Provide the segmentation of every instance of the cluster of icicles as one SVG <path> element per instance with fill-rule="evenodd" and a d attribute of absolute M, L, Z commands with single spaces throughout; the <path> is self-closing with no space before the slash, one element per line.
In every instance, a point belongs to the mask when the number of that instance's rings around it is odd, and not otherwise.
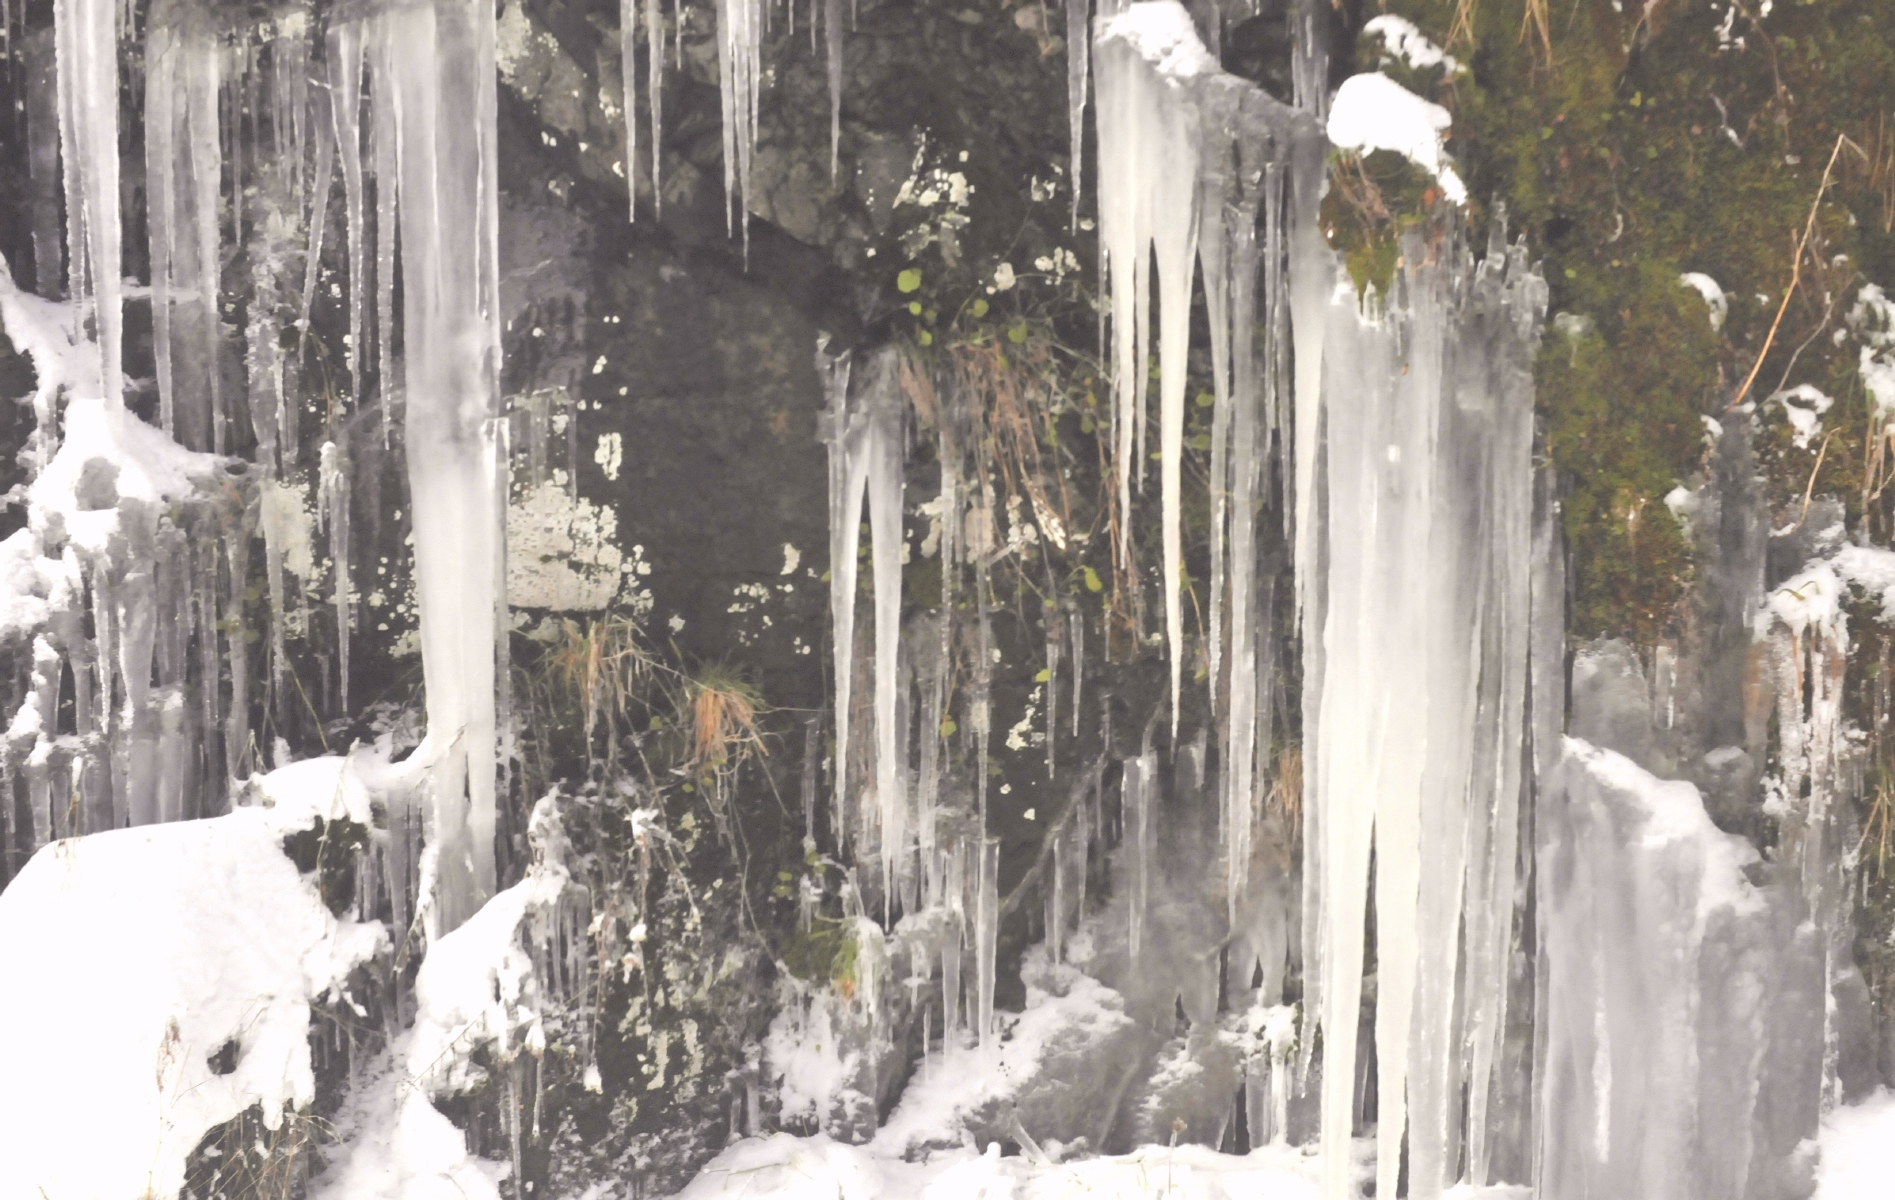
<path fill-rule="evenodd" d="M 428 739 L 407 763 L 425 812 L 397 814 L 426 824 L 430 935 L 454 928 L 493 892 L 498 733 L 508 722 L 498 607 L 503 601 L 503 510 L 511 441 L 499 395 L 495 24 L 479 5 L 410 4 L 332 13 L 321 35 L 307 5 L 232 26 L 212 7 L 159 0 L 147 15 L 144 60 L 150 285 L 159 433 L 125 409 L 117 77 L 125 9 L 109 1 L 61 0 L 51 45 L 37 44 L 30 126 L 36 185 L 56 162 L 65 203 L 66 303 L 54 304 L 7 285 L 7 326 L 39 371 L 31 526 L 8 545 L 23 592 L 44 602 L 29 689 L 11 727 L 9 764 L 28 778 L 34 849 L 50 837 L 216 811 L 229 781 L 260 765 L 252 721 L 251 623 L 245 609 L 252 535 L 265 542 L 269 601 L 266 703 L 276 715 L 316 712 L 310 694 L 348 711 L 349 641 L 358 619 L 350 570 L 352 511 L 378 522 L 390 410 L 405 413 L 404 437 L 430 451 L 407 459 L 415 580 L 428 708 Z M 308 334 L 336 175 L 344 190 L 348 323 L 345 362 L 329 362 Z M 285 638 L 312 633 L 309 597 L 323 590 L 333 614 L 323 681 L 293 677 Z M 56 290 L 60 239 L 35 213 L 41 291 Z M 319 361 L 327 411 L 301 411 L 299 372 Z M 248 287 L 232 291 L 222 273 L 232 256 L 249 267 Z M 62 687 L 71 687 L 71 716 L 62 730 Z M 309 427 L 322 431 L 313 454 L 300 444 Z"/>

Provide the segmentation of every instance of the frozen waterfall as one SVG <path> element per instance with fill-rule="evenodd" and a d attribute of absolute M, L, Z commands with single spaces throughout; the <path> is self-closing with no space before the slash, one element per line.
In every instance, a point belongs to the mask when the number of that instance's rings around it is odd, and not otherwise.
<path fill-rule="evenodd" d="M 958 314 L 959 243 L 890 282 L 797 355 L 769 435 L 823 458 L 807 539 L 715 603 L 804 605 L 810 623 L 762 673 L 809 682 L 809 700 L 772 709 L 739 668 L 660 642 L 699 621 L 639 593 L 643 546 L 599 555 L 596 605 L 510 602 L 508 537 L 519 524 L 557 544 L 523 570 L 578 557 L 573 511 L 628 525 L 655 485 L 630 470 L 641 420 L 679 399 L 583 344 L 587 320 L 680 328 L 643 301 L 592 315 L 565 293 L 528 329 L 502 294 L 544 265 L 502 254 L 503 83 L 529 50 L 609 127 L 613 226 L 720 173 L 732 292 L 752 287 L 799 234 L 762 228 L 788 159 L 763 123 L 808 19 L 805 84 L 826 104 L 829 202 L 876 207 L 844 107 L 856 12 L 839 1 L 621 2 L 553 35 L 471 0 L 285 0 L 262 15 L 198 0 L 56 0 L 51 29 L 4 42 L 24 70 L 35 279 L 0 261 L 0 328 L 34 370 L 18 531 L 0 541 L 2 971 L 49 962 L 100 926 L 106 958 L 0 1007 L 90 1047 L 80 1076 L 44 1046 L 19 1060 L 59 1109 L 0 1081 L 0 1181 L 175 1198 L 200 1139 L 255 1109 L 271 1132 L 317 1099 L 310 1051 L 355 1017 L 374 1054 L 348 1063 L 326 1196 L 526 1193 L 527 1163 L 569 1103 L 621 1133 L 650 1094 L 713 1095 L 726 1146 L 683 1195 L 1049 1195 L 1066 1186 L 1293 1198 L 1811 1200 L 1866 1032 L 1853 891 L 1869 834 L 1849 803 L 1875 786 L 1851 705 L 1889 709 L 1888 682 L 1850 677 L 1871 611 L 1895 619 L 1895 559 L 1807 494 L 1796 526 L 1768 530 L 1758 496 L 1757 403 L 1706 420 L 1698 471 L 1665 500 L 1696 555 L 1684 633 L 1569 647 L 1564 511 L 1534 390 L 1550 293 L 1528 240 L 1455 172 L 1452 114 L 1379 72 L 1331 78 L 1328 4 L 1262 6 L 1289 38 L 1285 98 L 1225 69 L 1216 50 L 1228 13 L 1172 0 L 1066 0 L 1065 21 L 1011 4 L 1067 104 L 1058 237 L 1097 231 L 1099 277 L 1045 258 L 1072 308 L 1052 318 L 1020 298 L 1013 262 L 984 261 Z M 1363 281 L 1325 230 L 1336 164 L 1392 151 L 1430 188 L 1393 229 L 1389 273 Z M 684 226 L 637 227 L 636 287 L 687 282 Z M 677 1013 L 749 970 L 772 999 L 722 1031 Z M 747 738 L 771 822 L 754 841 L 739 822 L 733 746 Z M 415 651 L 423 721 L 362 681 Z M 904 239 L 849 209 L 849 272 Z M 114 1147 L 77 1161 L 60 1128 L 93 1104 Z M 511 394 L 527 338 L 572 359 Z M 152 986 L 114 1027 L 115 961 Z M 581 424 L 609 494 L 580 495 Z M 583 736 L 583 785 L 545 765 Z M 1065 345 L 1074 312 L 1102 338 L 1096 357 Z M 539 714 L 583 692 L 578 734 Z M 1867 378 L 1888 349 L 1852 317 Z M 599 63 L 571 53 L 580 25 L 603 35 Z M 631 1081 L 602 1099 L 601 1063 Z M 696 960 L 664 941 L 719 943 Z"/>

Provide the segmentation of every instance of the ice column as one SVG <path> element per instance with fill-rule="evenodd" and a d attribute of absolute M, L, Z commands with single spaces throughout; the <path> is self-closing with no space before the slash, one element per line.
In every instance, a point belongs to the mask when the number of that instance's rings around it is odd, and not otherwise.
<path fill-rule="evenodd" d="M 1506 933 L 1511 930 L 1523 736 L 1530 561 L 1530 364 L 1545 286 L 1523 258 L 1496 240 L 1478 267 L 1461 243 L 1451 214 L 1432 233 L 1445 241 L 1430 265 L 1408 265 L 1385 300 L 1340 284 L 1328 307 L 1321 411 L 1326 444 L 1313 527 L 1324 595 L 1321 608 L 1304 608 L 1306 644 L 1322 644 L 1319 722 L 1306 734 L 1314 765 L 1306 807 L 1320 822 L 1320 839 L 1305 851 L 1320 888 L 1320 1020 L 1325 1031 L 1354 1031 L 1360 1003 L 1370 856 L 1373 849 L 1376 914 L 1379 1194 L 1393 1194 L 1407 1132 L 1410 1196 L 1437 1198 L 1456 1170 L 1462 1083 L 1484 1108 L 1488 1079 L 1462 1080 L 1457 1031 L 1469 1031 L 1487 1072 L 1502 1016 L 1495 994 L 1504 989 Z M 1348 1151 L 1355 1076 L 1354 1036 L 1326 1036 L 1323 1082 L 1326 1193 L 1333 1200 L 1349 1195 Z M 1416 234 L 1404 248 L 1408 264 L 1428 261 Z"/>
<path fill-rule="evenodd" d="M 438 0 L 395 6 L 377 23 L 378 127 L 384 105 L 392 111 L 398 139 L 401 260 L 404 308 L 407 467 L 412 500 L 415 569 L 429 729 L 415 761 L 425 764 L 432 793 L 434 876 L 429 921 L 431 939 L 454 929 L 494 890 L 496 633 L 494 592 L 502 549 L 492 448 L 498 397 L 496 127 L 494 19 L 491 7 L 460 0 Z"/>
<path fill-rule="evenodd" d="M 892 894 L 898 863 L 908 844 L 906 782 L 897 716 L 901 598 L 903 407 L 895 350 L 885 347 L 863 364 L 852 387 L 850 356 L 817 356 L 827 382 L 831 405 L 824 415 L 824 438 L 829 448 L 831 598 L 836 696 L 837 741 L 835 782 L 837 812 L 846 806 L 854 627 L 860 518 L 865 494 L 869 505 L 875 630 L 876 798 L 885 897 Z"/>

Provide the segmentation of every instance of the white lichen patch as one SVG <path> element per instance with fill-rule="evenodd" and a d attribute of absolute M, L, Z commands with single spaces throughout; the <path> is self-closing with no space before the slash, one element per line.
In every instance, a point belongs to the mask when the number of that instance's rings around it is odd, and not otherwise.
<path fill-rule="evenodd" d="M 507 523 L 507 593 L 510 606 L 568 611 L 594 611 L 604 609 L 617 597 L 628 562 L 617 542 L 617 515 L 611 508 L 594 504 L 552 481 L 526 488 L 509 508 Z"/>
<path fill-rule="evenodd" d="M 622 463 L 622 436 L 616 432 L 601 434 L 594 455 L 594 462 L 600 466 L 606 478 L 610 481 L 617 481 Z"/>

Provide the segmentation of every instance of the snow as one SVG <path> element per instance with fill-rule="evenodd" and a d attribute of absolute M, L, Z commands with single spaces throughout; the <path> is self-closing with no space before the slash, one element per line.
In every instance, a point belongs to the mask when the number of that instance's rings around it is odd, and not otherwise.
<path fill-rule="evenodd" d="M 308 1036 L 312 1002 L 343 998 L 349 972 L 388 949 L 383 926 L 338 921 L 279 847 L 285 834 L 310 827 L 316 815 L 365 814 L 365 799 L 340 759 L 299 764 L 255 782 L 270 806 L 241 807 L 223 817 L 110 831 L 51 844 L 40 850 L 0 896 L 0 969 L 11 982 L 0 993 L 0 1022 L 33 1035 L 17 1039 L 0 1086 L 0 1197 L 48 1195 L 70 1200 L 176 1196 L 190 1152 L 208 1130 L 259 1104 L 270 1128 L 315 1097 Z M 208 1060 L 233 1039 L 240 1046 L 234 1071 L 218 1076 Z"/>
<path fill-rule="evenodd" d="M 1825 1118 L 1820 1140 L 1821 1152 L 1813 1200 L 1883 1200 L 1895 1179 L 1895 1094 L 1882 1089 L 1858 1104 L 1835 1108 Z"/>
<path fill-rule="evenodd" d="M 1461 64 L 1423 34 L 1413 22 L 1394 14 L 1384 13 L 1369 20 L 1363 27 L 1363 34 L 1382 38 L 1386 54 L 1412 68 L 1421 69 L 1443 65 L 1450 76 L 1463 70 Z"/>
<path fill-rule="evenodd" d="M 1219 71 L 1217 60 L 1203 44 L 1188 11 L 1175 0 L 1138 0 L 1116 15 L 1102 18 L 1097 38 L 1099 42 L 1122 41 L 1160 77 L 1169 80 L 1185 80 Z"/>
<path fill-rule="evenodd" d="M 1842 587 L 1834 571 L 1827 563 L 1816 563 L 1772 589 L 1755 619 L 1756 635 L 1760 639 L 1768 634 L 1772 621 L 1779 621 L 1798 637 L 1813 627 L 1825 629 L 1844 627 L 1846 619 L 1841 610 Z"/>
<path fill-rule="evenodd" d="M 56 455 L 29 487 L 28 499 L 37 518 L 56 512 L 63 518 L 67 535 L 87 550 L 103 553 L 118 524 L 117 502 L 128 498 L 156 504 L 184 499 L 220 475 L 221 459 L 185 450 L 167 436 L 120 407 L 110 406 L 95 398 L 75 397 L 66 405 L 63 442 Z M 111 479 L 112 492 L 97 496 L 94 481 L 102 477 Z"/>
<path fill-rule="evenodd" d="M 508 1063 L 524 1052 L 537 1057 L 544 1049 L 543 1010 L 554 985 L 546 976 L 547 955 L 563 941 L 576 942 L 577 928 L 560 928 L 573 882 L 563 860 L 565 838 L 552 797 L 538 801 L 528 824 L 536 859 L 521 882 L 493 897 L 469 919 L 431 945 L 415 980 L 415 1024 L 358 1077 L 335 1122 L 341 1144 L 311 1190 L 314 1200 L 499 1200 L 498 1184 L 509 1168 L 469 1155 L 463 1133 L 435 1108 L 430 1099 L 462 1092 L 483 1082 L 487 1075 L 474 1061 L 475 1052 L 490 1048 L 493 1061 Z"/>
<path fill-rule="evenodd" d="M 1846 545 L 1830 560 L 1831 566 L 1842 579 L 1864 590 L 1881 603 L 1881 618 L 1895 624 L 1895 551 L 1874 546 Z"/>
<path fill-rule="evenodd" d="M 1062 1200 L 1084 1196 L 1092 1200 L 1140 1200 L 1158 1193 L 1172 1200 L 1314 1200 L 1317 1194 L 1308 1161 L 1295 1151 L 1269 1146 L 1245 1156 L 1225 1155 L 1196 1146 L 1146 1146 L 1126 1155 L 1055 1163 L 1042 1156 L 1002 1156 L 997 1142 L 981 1155 L 965 1150 L 943 1153 L 918 1164 L 819 1137 L 804 1139 L 780 1133 L 765 1139 L 745 1139 L 721 1154 L 678 1196 L 678 1200 L 717 1200 L 724 1197 L 752 1200 L 881 1200 L 896 1196 L 914 1196 L 926 1200 Z"/>
<path fill-rule="evenodd" d="M 1866 283 L 1858 293 L 1857 301 L 1846 318 L 1848 326 L 1862 343 L 1859 352 L 1859 371 L 1872 400 L 1874 420 L 1886 426 L 1895 416 L 1895 303 L 1891 303 L 1880 286 Z"/>
<path fill-rule="evenodd" d="M 1678 277 L 1680 285 L 1689 287 L 1698 292 L 1710 309 L 1709 320 L 1713 330 L 1720 330 L 1728 312 L 1728 303 L 1724 290 L 1711 276 L 1698 272 L 1685 272 Z"/>
<path fill-rule="evenodd" d="M 901 1099 L 876 1136 L 870 1150 L 889 1159 L 910 1158 L 932 1147 L 959 1145 L 963 1126 L 972 1115 L 1019 1098 L 1021 1089 L 1041 1075 L 1055 1058 L 1114 1043 L 1111 1038 L 1131 1026 L 1120 994 L 1070 966 L 1059 965 L 1035 980 L 1047 987 L 1029 986 L 1024 1012 L 1000 1016 L 1005 1035 L 966 1047 L 950 1036 L 918 1066 Z"/>
<path fill-rule="evenodd" d="M 1809 449 L 1813 439 L 1822 432 L 1822 417 L 1833 404 L 1832 398 L 1808 383 L 1771 394 L 1765 404 L 1777 404 L 1783 411 L 1792 428 L 1792 442 L 1798 449 Z"/>
<path fill-rule="evenodd" d="M 1459 205 L 1467 200 L 1465 187 L 1445 155 L 1442 136 L 1451 126 L 1451 117 L 1447 110 L 1417 96 L 1380 73 L 1363 73 L 1345 80 L 1333 99 L 1327 125 L 1328 138 L 1337 148 L 1361 151 L 1385 150 L 1399 153 L 1437 178 L 1449 202 Z"/>

